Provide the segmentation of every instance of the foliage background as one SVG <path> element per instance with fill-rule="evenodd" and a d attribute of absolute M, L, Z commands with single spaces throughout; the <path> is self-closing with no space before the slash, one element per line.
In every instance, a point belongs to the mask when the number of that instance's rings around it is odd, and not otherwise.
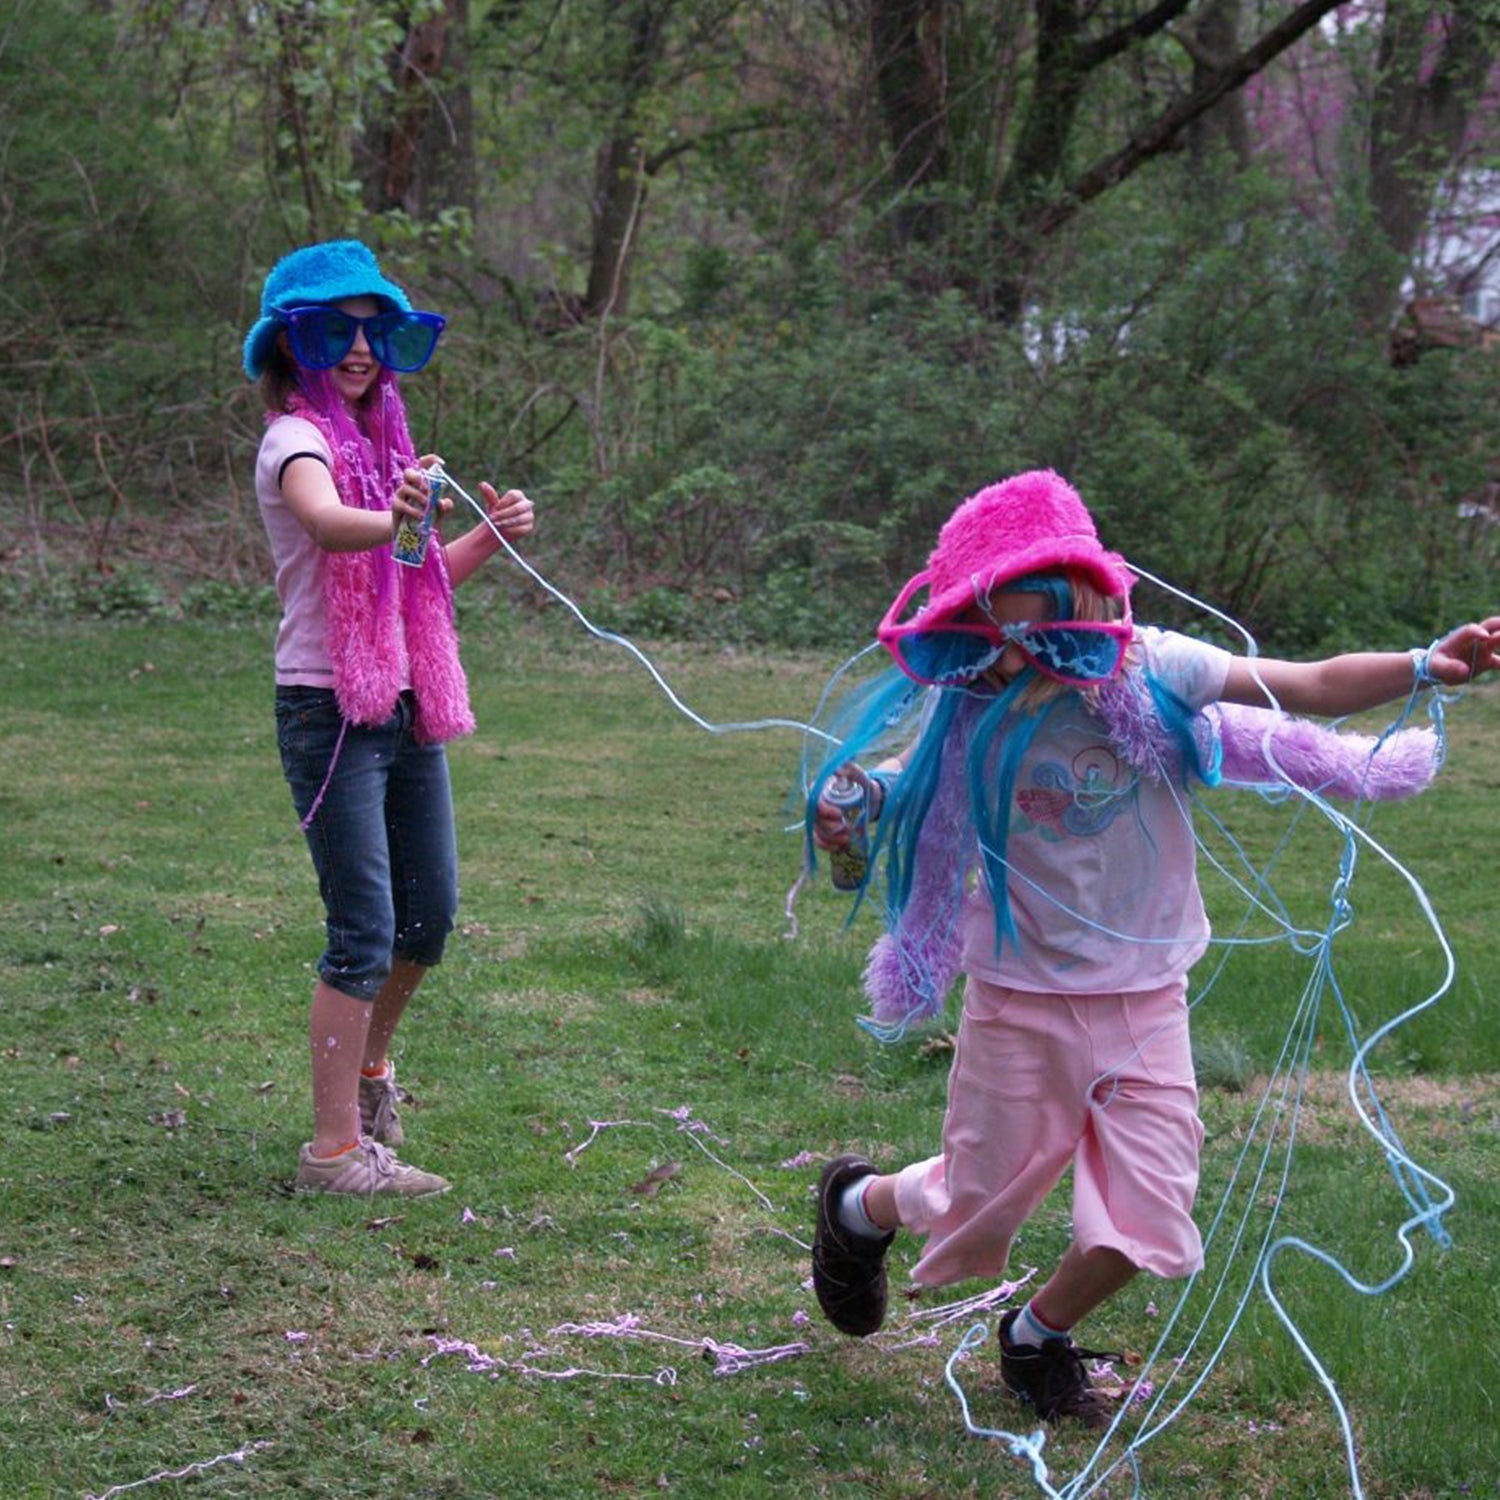
<path fill-rule="evenodd" d="M 1409 7 L 1339 6 L 1269 68 L 1107 191 L 1082 202 L 1078 172 L 1196 87 L 1211 22 L 1229 20 L 1245 43 L 1293 8 L 1200 0 L 1088 72 L 1045 138 L 1053 157 L 1026 179 L 1023 152 L 1056 83 L 1041 44 L 1059 14 L 1075 17 L 1074 53 L 1145 10 L 948 3 L 605 0 L 422 3 L 8 0 L 0 33 L 0 506 L 10 521 L 0 555 L 0 609 L 193 613 L 262 609 L 267 569 L 248 476 L 262 417 L 237 362 L 266 268 L 293 243 L 351 232 L 376 243 L 394 274 L 453 320 L 436 363 L 406 385 L 417 431 L 465 477 L 526 486 L 543 512 L 538 560 L 610 624 L 661 634 L 792 644 L 860 641 L 958 498 L 1008 471 L 1053 464 L 1079 484 L 1111 543 L 1150 570 L 1236 614 L 1275 650 L 1426 639 L 1453 618 L 1491 607 L 1495 548 L 1495 359 L 1479 336 L 1392 362 L 1396 309 L 1430 287 L 1420 255 L 1399 256 L 1383 229 L 1374 124 L 1383 90 L 1433 88 L 1443 47 L 1494 55 L 1484 6 L 1432 7 L 1418 61 L 1399 51 Z M 1454 149 L 1403 166 L 1435 223 L 1445 185 L 1489 162 L 1488 92 L 1474 90 Z M 925 67 L 948 88 L 927 122 L 942 134 L 913 167 L 882 112 L 896 65 Z M 1311 77 L 1338 94 L 1335 122 L 1297 139 Z M 1213 122 L 1244 123 L 1252 101 L 1250 150 Z"/>

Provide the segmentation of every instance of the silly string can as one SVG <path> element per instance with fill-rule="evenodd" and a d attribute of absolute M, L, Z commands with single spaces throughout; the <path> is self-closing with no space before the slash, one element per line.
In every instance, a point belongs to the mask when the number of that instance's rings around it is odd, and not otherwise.
<path fill-rule="evenodd" d="M 846 845 L 828 851 L 833 886 L 838 890 L 851 891 L 859 889 L 866 876 L 869 850 L 867 801 L 864 787 L 854 780 L 841 774 L 833 777 L 824 789 L 823 799 L 842 811 L 850 835 Z"/>
<path fill-rule="evenodd" d="M 429 486 L 427 506 L 419 521 L 408 516 L 402 518 L 393 542 L 392 554 L 395 561 L 409 566 L 420 567 L 424 562 L 433 525 L 439 510 L 439 499 L 448 481 L 442 474 L 428 473 Z"/>

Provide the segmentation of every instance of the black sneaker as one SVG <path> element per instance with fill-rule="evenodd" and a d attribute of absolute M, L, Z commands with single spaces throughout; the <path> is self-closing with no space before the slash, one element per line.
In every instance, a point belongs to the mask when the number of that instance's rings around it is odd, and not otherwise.
<path fill-rule="evenodd" d="M 884 1258 L 895 1232 L 873 1239 L 847 1230 L 839 1221 L 840 1200 L 847 1187 L 877 1170 L 867 1159 L 854 1155 L 844 1155 L 828 1163 L 820 1177 L 817 1221 L 812 1250 L 812 1277 L 818 1302 L 827 1319 L 844 1334 L 863 1337 L 880 1329 L 887 1307 L 887 1280 Z"/>
<path fill-rule="evenodd" d="M 1094 1428 L 1108 1428 L 1115 1412 L 1110 1399 L 1092 1385 L 1083 1363 L 1087 1360 L 1124 1358 L 1120 1355 L 1079 1348 L 1068 1338 L 1046 1340 L 1038 1347 L 1011 1344 L 1008 1334 L 1021 1309 L 1013 1309 L 1001 1318 L 998 1330 L 1002 1382 L 1012 1394 L 1033 1407 L 1040 1418 L 1050 1421 L 1068 1416 Z"/>

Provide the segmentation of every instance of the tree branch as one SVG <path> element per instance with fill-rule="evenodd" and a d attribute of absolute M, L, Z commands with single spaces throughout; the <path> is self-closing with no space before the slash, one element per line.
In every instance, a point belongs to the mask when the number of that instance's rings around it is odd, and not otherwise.
<path fill-rule="evenodd" d="M 786 122 L 778 111 L 766 111 L 757 116 L 730 123 L 672 143 L 645 157 L 642 166 L 643 175 L 654 177 L 673 160 L 693 150 L 724 142 L 737 136 L 752 133 L 759 130 L 780 128 Z"/>
<path fill-rule="evenodd" d="M 1064 197 L 1048 206 L 1038 217 L 1036 229 L 1039 236 L 1050 235 L 1067 223 L 1082 206 L 1119 183 L 1149 160 L 1170 148 L 1184 128 L 1250 79 L 1341 4 L 1344 0 L 1308 0 L 1225 66 L 1197 90 L 1168 109 L 1121 150 L 1095 164 L 1074 181 Z"/>
<path fill-rule="evenodd" d="M 1194 0 L 1162 0 L 1155 7 L 1110 33 L 1079 46 L 1076 59 L 1079 72 L 1091 71 L 1124 52 L 1137 43 L 1162 31 L 1191 6 Z"/>

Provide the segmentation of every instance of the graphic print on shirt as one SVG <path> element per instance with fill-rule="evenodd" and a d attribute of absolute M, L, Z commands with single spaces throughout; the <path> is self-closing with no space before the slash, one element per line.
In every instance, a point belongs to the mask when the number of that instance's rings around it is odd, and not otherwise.
<path fill-rule="evenodd" d="M 1068 837 L 1093 837 L 1105 830 L 1127 805 L 1135 789 L 1135 775 L 1110 747 L 1098 744 L 1082 750 L 1067 764 L 1054 760 L 1039 761 L 1031 769 L 1031 785 L 1020 788 L 1016 794 L 1017 813 L 1012 832 L 1035 832 L 1046 842 L 1056 842 Z"/>

